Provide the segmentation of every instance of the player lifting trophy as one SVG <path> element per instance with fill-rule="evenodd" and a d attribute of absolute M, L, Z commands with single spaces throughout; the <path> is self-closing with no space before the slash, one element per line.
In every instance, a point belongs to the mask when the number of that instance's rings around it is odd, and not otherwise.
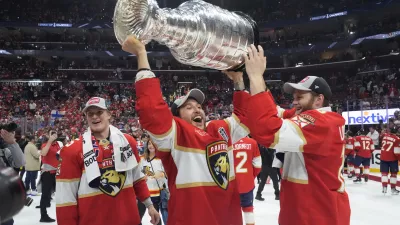
<path fill-rule="evenodd" d="M 147 130 L 157 149 L 157 156 L 162 160 L 168 179 L 168 183 L 171 196 L 168 207 L 168 225 L 184 224 L 199 225 L 236 225 L 243 224 L 240 199 L 235 178 L 232 145 L 249 134 L 246 124 L 246 116 L 247 100 L 250 96 L 245 90 L 242 71 L 238 71 L 244 64 L 243 54 L 247 54 L 247 46 L 256 42 L 258 37 L 256 24 L 251 18 L 241 13 L 230 12 L 203 1 L 187 1 L 175 9 L 160 9 L 154 0 L 120 0 L 117 4 L 114 17 L 114 28 L 116 36 L 126 52 L 136 55 L 138 63 L 138 72 L 135 79 L 136 97 L 136 106 L 142 127 Z M 159 81 L 151 70 L 148 60 L 145 45 L 152 39 L 169 47 L 172 54 L 179 62 L 190 65 L 220 70 L 232 70 L 224 72 L 233 80 L 235 92 L 233 98 L 234 111 L 231 117 L 224 120 L 214 120 L 206 125 L 206 117 L 202 105 L 206 97 L 200 89 L 192 89 L 184 97 L 176 99 L 170 110 L 163 99 Z M 254 225 L 254 217 L 248 217 L 246 223 Z"/>

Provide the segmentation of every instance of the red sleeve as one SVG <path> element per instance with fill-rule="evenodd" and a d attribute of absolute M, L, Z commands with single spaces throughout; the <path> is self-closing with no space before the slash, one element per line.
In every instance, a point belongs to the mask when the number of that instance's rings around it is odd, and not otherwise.
<path fill-rule="evenodd" d="M 246 126 L 247 127 L 248 126 L 247 117 L 248 101 L 250 97 L 250 95 L 248 92 L 244 91 L 235 91 L 233 97 L 234 114 L 239 118 L 240 122 Z"/>
<path fill-rule="evenodd" d="M 288 119 L 293 117 L 294 115 L 295 117 L 296 109 L 297 108 L 293 108 L 291 109 L 285 110 L 282 117 L 284 119 Z"/>
<path fill-rule="evenodd" d="M 57 221 L 58 225 L 78 225 L 79 221 L 77 200 L 79 184 L 82 174 L 82 170 L 81 166 L 79 162 L 83 162 L 83 160 L 78 153 L 78 149 L 73 149 L 81 146 L 78 141 L 77 143 L 72 142 L 72 145 L 67 146 L 62 149 L 60 153 L 61 162 L 58 167 L 56 177 L 56 188 L 57 192 L 56 197 L 56 211 Z"/>
<path fill-rule="evenodd" d="M 148 187 L 143 175 L 140 171 L 140 167 L 139 164 L 141 159 L 138 153 L 136 140 L 131 136 L 127 134 L 123 134 L 127 139 L 131 147 L 136 159 L 138 163 L 138 165 L 134 170 L 133 172 L 134 180 L 133 186 L 135 193 L 140 201 L 142 202 L 148 198 L 150 197 L 150 193 L 148 189 Z"/>
<path fill-rule="evenodd" d="M 235 143 L 249 134 L 247 114 L 248 102 L 249 97 L 250 99 L 250 94 L 244 91 L 235 91 L 233 99 L 234 111 L 232 115 L 224 120 L 227 126 L 227 129 L 229 129 L 229 133 L 231 138 L 231 144 Z M 209 125 L 213 124 L 215 122 L 210 122 Z"/>
<path fill-rule="evenodd" d="M 137 81 L 135 84 L 137 100 L 136 103 L 136 109 L 139 115 L 140 121 L 141 126 L 146 130 L 153 134 L 157 135 L 161 135 L 167 133 L 171 129 L 172 125 L 173 116 L 168 106 L 163 99 L 161 91 L 160 83 L 158 78 L 147 78 Z"/>
<path fill-rule="evenodd" d="M 256 141 L 254 141 L 253 146 L 253 162 L 260 162 L 259 164 L 257 163 L 253 163 L 253 172 L 254 178 L 258 176 L 258 175 L 261 171 L 261 158 L 260 151 L 258 145 Z"/>
<path fill-rule="evenodd" d="M 248 112 L 249 122 L 249 127 L 251 131 L 251 136 L 259 143 L 267 147 L 269 147 L 274 141 L 274 134 L 279 130 L 282 125 L 282 120 L 278 116 L 278 112 L 274 101 L 270 92 L 266 91 L 253 96 L 249 100 L 249 108 Z"/>
<path fill-rule="evenodd" d="M 276 149 L 283 152 L 303 152 L 324 155 L 330 154 L 330 151 L 323 151 L 320 147 L 324 142 L 326 137 L 330 137 L 332 131 L 332 135 L 339 135 L 339 131 L 333 131 L 333 126 L 342 127 L 345 121 L 340 115 L 340 117 L 335 114 L 329 114 L 329 122 L 324 112 L 320 112 L 319 110 L 310 110 L 300 114 L 290 119 L 282 119 L 278 117 L 277 108 L 271 95 L 267 92 L 264 92 L 251 97 L 249 103 L 249 111 L 248 116 L 250 119 L 249 124 L 252 137 L 259 143 L 265 146 Z"/>

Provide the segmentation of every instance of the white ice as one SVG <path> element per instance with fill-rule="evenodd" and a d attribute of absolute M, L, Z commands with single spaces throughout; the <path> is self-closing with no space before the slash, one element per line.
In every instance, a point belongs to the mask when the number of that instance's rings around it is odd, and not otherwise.
<path fill-rule="evenodd" d="M 380 183 L 374 181 L 370 181 L 367 183 L 355 184 L 350 180 L 346 180 L 347 191 L 349 195 L 352 213 L 351 218 L 351 225 L 378 225 L 383 223 L 386 224 L 399 224 L 400 216 L 400 196 L 392 196 L 389 189 L 389 193 L 384 196 L 381 192 L 382 187 Z M 256 224 L 271 225 L 278 225 L 279 202 L 274 199 L 273 189 L 272 184 L 267 184 L 264 189 L 263 196 L 266 200 L 262 202 L 255 200 L 254 203 Z M 34 209 L 40 203 L 40 196 L 34 196 L 34 201 L 30 207 L 25 207 L 18 215 L 14 217 L 15 225 L 34 225 L 45 224 L 39 222 L 40 218 L 40 209 Z M 47 210 L 51 218 L 56 218 L 55 207 L 55 202 L 52 201 L 51 208 Z M 150 220 L 146 212 L 142 222 L 143 225 L 150 225 Z M 53 225 L 57 223 L 49 223 Z"/>

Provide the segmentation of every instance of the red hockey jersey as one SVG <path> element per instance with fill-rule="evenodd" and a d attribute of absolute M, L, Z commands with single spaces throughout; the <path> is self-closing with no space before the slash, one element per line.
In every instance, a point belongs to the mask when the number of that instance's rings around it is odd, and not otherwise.
<path fill-rule="evenodd" d="M 355 139 L 352 137 L 348 137 L 346 141 L 345 154 L 346 156 L 351 155 L 355 154 L 354 153 L 354 145 Z"/>
<path fill-rule="evenodd" d="M 106 172 L 101 176 L 107 177 L 107 181 L 110 186 L 116 187 L 107 192 L 107 189 L 91 188 L 88 184 L 85 172 L 83 156 L 83 149 L 82 136 L 62 149 L 60 153 L 61 163 L 58 168 L 56 180 L 56 205 L 57 221 L 58 225 L 125 225 L 140 224 L 140 219 L 138 211 L 136 198 L 143 202 L 150 197 L 149 191 L 140 167 L 138 166 L 131 170 L 124 173 L 118 173 L 112 170 L 113 162 L 113 152 L 109 150 L 111 146 L 97 143 L 99 150 L 97 156 L 97 160 L 100 169 L 112 168 Z M 137 162 L 141 162 L 136 147 L 136 141 L 131 135 L 124 134 L 128 141 L 135 155 Z"/>
<path fill-rule="evenodd" d="M 381 154 L 380 159 L 383 161 L 395 161 L 400 160 L 400 138 L 394 134 L 387 133 L 383 135 L 382 141 Z"/>
<path fill-rule="evenodd" d="M 147 130 L 157 148 L 157 156 L 162 160 L 168 179 L 169 188 L 171 195 L 168 205 L 168 225 L 242 225 L 242 214 L 235 176 L 234 169 L 232 145 L 240 139 L 248 135 L 248 128 L 244 125 L 245 119 L 244 114 L 250 95 L 243 91 L 234 92 L 234 112 L 232 116 L 224 120 L 215 120 L 208 123 L 206 130 L 202 130 L 177 117 L 173 116 L 162 96 L 159 80 L 155 78 L 144 78 L 135 82 L 137 99 L 136 106 L 142 127 Z M 153 73 L 149 71 L 142 71 L 137 74 L 138 78 L 144 74 L 153 77 Z"/>
<path fill-rule="evenodd" d="M 239 193 L 247 193 L 252 190 L 253 190 L 255 186 L 254 181 L 255 177 L 260 173 L 262 164 L 260 153 L 257 142 L 254 139 L 246 137 L 246 138 L 241 139 L 233 145 L 234 155 L 234 164 Z"/>
<path fill-rule="evenodd" d="M 374 146 L 373 141 L 370 137 L 366 136 L 358 136 L 356 137 L 355 138 L 355 142 L 354 146 L 355 146 L 356 155 L 365 158 L 371 158 L 372 154 L 372 153 L 375 149 Z"/>
<path fill-rule="evenodd" d="M 344 157 L 344 130 L 345 120 L 338 114 L 330 111 L 329 107 L 304 112 L 289 119 L 281 119 L 276 116 L 276 109 L 272 95 L 267 91 L 251 97 L 249 101 L 248 122 L 252 137 L 261 144 L 275 149 L 279 152 L 285 152 L 282 175 L 279 223 L 281 225 L 308 225 L 312 224 L 325 225 L 350 225 L 350 208 L 348 196 L 345 190 L 344 179 L 341 174 Z"/>

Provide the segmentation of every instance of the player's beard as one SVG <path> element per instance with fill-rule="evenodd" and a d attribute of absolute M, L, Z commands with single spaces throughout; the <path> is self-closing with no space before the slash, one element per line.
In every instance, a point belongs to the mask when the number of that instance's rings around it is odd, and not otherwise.
<path fill-rule="evenodd" d="M 314 98 L 312 98 L 306 103 L 308 104 L 302 105 L 300 110 L 296 110 L 296 113 L 297 115 L 304 112 L 308 110 L 311 110 L 315 108 L 313 106 L 314 102 Z"/>

